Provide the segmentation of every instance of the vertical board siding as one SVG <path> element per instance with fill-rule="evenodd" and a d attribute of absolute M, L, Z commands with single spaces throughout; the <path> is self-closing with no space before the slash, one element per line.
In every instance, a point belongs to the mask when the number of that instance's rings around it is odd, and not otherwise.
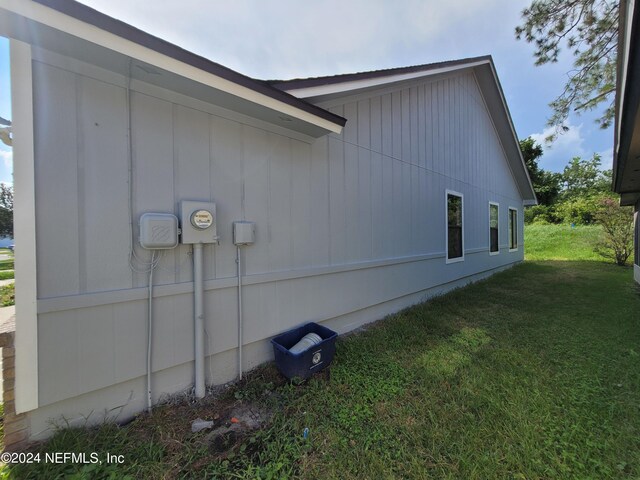
<path fill-rule="evenodd" d="M 178 213 L 180 200 L 197 200 L 208 201 L 211 195 L 210 191 L 210 136 L 209 119 L 206 113 L 179 105 L 174 104 L 173 115 L 174 171 L 173 175 L 174 191 L 174 208 Z M 188 282 L 193 280 L 193 271 L 191 262 L 181 263 L 177 263 L 176 276 L 177 282 Z M 211 278 L 213 275 L 211 271 L 213 247 L 204 246 L 205 278 Z M 190 247 L 180 245 L 177 250 L 179 254 L 184 254 L 189 251 Z"/>
<path fill-rule="evenodd" d="M 236 255 L 236 249 L 232 242 L 232 222 L 245 219 L 244 202 L 244 169 L 242 127 L 238 122 L 233 122 L 217 116 L 210 116 L 210 149 L 211 153 L 210 178 L 210 200 L 216 202 L 217 212 L 217 226 L 221 244 L 212 248 L 213 254 L 215 278 L 235 277 L 237 271 L 235 259 Z"/>
<path fill-rule="evenodd" d="M 38 276 L 37 281 L 38 294 L 42 297 L 53 297 L 80 293 L 79 274 L 79 214 L 76 200 L 78 192 L 78 153 L 77 130 L 73 127 L 77 124 L 76 79 L 72 73 L 35 62 L 33 67 L 34 105 L 49 105 L 34 116 L 35 146 L 35 172 L 37 239 Z M 64 239 L 65 244 L 55 251 L 49 248 L 49 241 L 56 238 Z"/>
<path fill-rule="evenodd" d="M 382 98 L 378 96 L 370 99 L 369 105 L 370 125 L 369 134 L 370 132 L 370 147 L 373 152 L 382 153 Z"/>
<path fill-rule="evenodd" d="M 330 194 L 329 155 L 328 149 L 329 143 L 329 137 L 317 139 L 311 146 L 310 185 L 310 212 L 309 221 L 311 225 L 311 233 L 310 246 L 311 254 L 310 261 L 312 266 L 322 266 L 330 264 L 330 251 L 331 247 L 330 236 L 330 202 L 329 198 Z"/>
<path fill-rule="evenodd" d="M 113 325 L 117 341 L 114 346 L 115 370 L 114 374 L 117 381 L 123 381 L 127 379 L 139 377 L 146 373 L 146 350 L 139 347 L 147 343 L 147 328 L 146 324 L 147 304 L 144 300 L 134 302 L 113 304 Z M 159 344 L 154 344 L 156 351 Z"/>
<path fill-rule="evenodd" d="M 372 247 L 371 258 L 383 258 L 385 243 L 385 236 L 388 229 L 383 222 L 383 214 L 385 206 L 383 191 L 383 157 L 380 153 L 371 152 L 371 180 L 370 184 L 371 206 L 371 243 Z"/>
<path fill-rule="evenodd" d="M 78 77 L 78 113 L 77 122 L 79 153 L 78 159 L 79 185 L 79 196 L 82 200 L 78 202 L 80 227 L 79 243 L 80 257 L 80 290 L 90 292 L 128 288 L 132 288 L 132 275 L 127 256 L 122 254 L 130 249 L 128 208 L 129 186 L 128 171 L 127 110 L 126 93 L 123 88 L 84 77 Z"/>
<path fill-rule="evenodd" d="M 269 223 L 267 227 L 269 236 L 269 256 L 270 260 L 269 271 L 281 271 L 291 269 L 292 257 L 291 213 L 292 209 L 291 166 L 291 154 L 289 138 L 269 133 L 267 140 L 269 147 L 269 175 L 268 179 L 269 197 Z"/>
<path fill-rule="evenodd" d="M 78 327 L 78 311 L 65 311 L 52 313 L 39 317 L 38 332 L 38 376 L 39 388 L 38 393 L 40 405 L 75 396 L 79 393 L 79 371 L 80 365 L 78 353 L 79 332 Z"/>
<path fill-rule="evenodd" d="M 330 259 L 331 264 L 344 264 L 347 258 L 346 253 L 347 248 L 345 205 L 345 185 L 344 181 L 345 173 L 344 150 L 344 143 L 334 138 L 329 138 L 329 217 L 330 223 L 329 227 Z"/>
<path fill-rule="evenodd" d="M 469 73 L 375 93 L 330 108 L 348 119 L 344 132 L 305 142 L 214 113 L 203 103 L 178 104 L 174 96 L 139 92 L 38 62 L 34 67 L 38 244 L 38 286 L 40 298 L 147 287 L 147 274 L 133 272 L 128 264 L 131 244 L 143 263 L 150 255 L 136 246 L 139 216 L 146 211 L 177 213 L 181 199 L 216 201 L 221 245 L 205 247 L 205 279 L 226 279 L 236 276 L 235 249 L 232 243 L 232 221 L 245 219 L 256 222 L 256 244 L 243 248 L 244 276 L 431 254 L 436 258 L 246 286 L 244 343 L 259 341 L 307 320 L 320 321 L 344 315 L 520 259 L 522 252 L 489 257 L 488 250 L 488 201 L 500 203 L 501 248 L 507 244 L 508 206 L 519 207 L 519 238 L 522 243 L 522 202 L 476 81 Z M 43 405 L 135 378 L 145 374 L 146 301 L 138 300 L 41 314 L 39 318 L 40 397 Z M 158 372 L 193 360 L 193 297 L 188 292 L 155 298 L 153 369 Z M 227 286 L 206 291 L 206 353 L 217 353 L 237 347 L 236 289 Z M 465 250 L 482 250 L 458 263 L 445 265 L 445 188 L 464 193 Z M 189 283 L 193 278 L 189 245 L 165 252 L 154 279 L 156 284 Z M 129 157 L 132 171 L 132 226 L 129 214 Z M 129 115 L 131 123 L 131 153 L 128 134 Z"/>
<path fill-rule="evenodd" d="M 301 269 L 314 264 L 312 247 L 312 228 L 313 222 L 311 205 L 314 193 L 324 199 L 324 192 L 313 191 L 311 180 L 311 150 L 308 144 L 295 140 L 291 140 L 290 147 L 291 158 L 290 163 L 291 175 L 290 179 L 291 201 L 291 226 L 289 235 L 292 241 L 291 264 L 291 269 Z"/>
<path fill-rule="evenodd" d="M 357 106 L 358 110 L 358 129 L 357 144 L 361 147 L 368 149 L 371 148 L 371 133 L 372 127 L 370 99 L 366 99 L 358 102 Z"/>
<path fill-rule="evenodd" d="M 269 244 L 270 240 L 269 231 L 269 165 L 267 132 L 244 124 L 243 129 L 243 154 L 244 176 L 245 211 L 246 220 L 256 221 L 256 243 L 245 250 L 245 270 L 247 274 L 262 273 L 269 271 Z"/>
<path fill-rule="evenodd" d="M 345 220 L 346 254 L 345 263 L 352 263 L 360 260 L 361 244 L 359 241 L 360 231 L 360 223 L 358 194 L 359 176 L 358 153 L 358 147 L 349 143 L 345 143 L 344 148 L 344 188 L 345 192 L 344 203 Z"/>
<path fill-rule="evenodd" d="M 358 233 L 357 242 L 360 247 L 358 258 L 363 261 L 372 259 L 372 179 L 371 150 L 364 148 L 358 148 L 358 196 L 357 200 L 358 208 Z"/>
<path fill-rule="evenodd" d="M 134 200 L 135 211 L 141 213 L 152 212 L 171 213 L 175 212 L 173 172 L 174 168 L 173 141 L 173 109 L 171 103 L 150 96 L 133 93 L 132 98 L 132 146 L 133 156 L 132 160 L 134 183 Z M 141 271 L 135 275 L 135 286 L 146 286 L 149 277 L 144 271 L 147 267 L 141 262 L 149 262 L 151 254 L 140 248 L 135 240 L 139 234 L 139 223 L 133 219 L 133 244 L 137 255 L 133 260 L 136 269 Z M 163 254 L 162 268 L 156 272 L 154 283 L 159 284 L 176 283 L 175 268 L 176 252 L 170 251 Z"/>
<path fill-rule="evenodd" d="M 115 383 L 115 350 L 116 338 L 114 330 L 113 311 L 113 305 L 103 305 L 93 309 L 91 317 L 87 318 L 82 318 L 77 322 L 78 382 L 82 393 L 95 390 L 103 386 Z"/>

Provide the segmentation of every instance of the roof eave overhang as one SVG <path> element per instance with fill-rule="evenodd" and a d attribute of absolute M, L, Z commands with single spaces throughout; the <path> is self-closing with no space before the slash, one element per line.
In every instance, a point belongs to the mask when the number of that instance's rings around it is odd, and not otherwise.
<path fill-rule="evenodd" d="M 619 56 L 616 101 L 616 111 L 613 174 L 613 190 L 621 195 L 621 205 L 634 205 L 640 197 L 640 86 L 640 48 L 638 44 L 640 40 L 640 7 L 636 1 L 627 2 L 621 1 L 619 40 L 618 46 Z"/>
<path fill-rule="evenodd" d="M 214 102 L 225 108 L 316 138 L 331 133 L 340 133 L 346 121 L 341 117 L 261 82 L 252 79 L 98 12 L 86 6 L 70 0 L 0 0 L 0 34 L 29 44 L 121 73 L 161 87 L 178 89 L 179 93 L 191 94 L 194 90 L 199 93 L 202 100 Z M 135 62 L 139 69 L 131 70 L 131 61 Z"/>

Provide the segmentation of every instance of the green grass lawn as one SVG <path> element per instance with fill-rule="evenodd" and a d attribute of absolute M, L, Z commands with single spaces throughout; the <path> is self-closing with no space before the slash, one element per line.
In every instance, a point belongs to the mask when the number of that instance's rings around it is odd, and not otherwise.
<path fill-rule="evenodd" d="M 14 279 L 14 260 L 15 259 L 11 258 L 6 260 L 0 260 L 0 280 Z"/>
<path fill-rule="evenodd" d="M 601 226 L 577 226 L 573 228 L 569 225 L 526 225 L 525 230 L 525 254 L 527 260 L 593 260 L 600 261 L 604 259 L 593 251 L 593 247 L 599 240 L 602 234 Z"/>
<path fill-rule="evenodd" d="M 15 305 L 15 283 L 3 286 L 0 286 L 0 307 L 3 307 Z"/>
<path fill-rule="evenodd" d="M 143 415 L 124 427 L 110 425 L 88 430 L 62 430 L 38 451 L 105 452 L 124 455 L 124 465 L 37 465 L 4 467 L 1 478 L 176 478 L 427 479 L 573 479 L 640 478 L 640 292 L 632 280 L 632 270 L 597 261 L 587 252 L 586 238 L 595 235 L 592 229 L 535 228 L 526 232 L 527 257 L 534 259 L 481 282 L 391 316 L 361 332 L 340 338 L 329 382 L 320 376 L 300 385 L 282 381 L 271 364 L 252 372 L 243 383 L 201 406 L 158 406 L 153 416 Z M 225 449 L 213 448 L 205 432 L 190 433 L 190 422 L 197 417 L 208 419 L 226 415 L 241 404 L 274 412 L 264 428 L 228 439 Z"/>
<path fill-rule="evenodd" d="M 14 279 L 14 271 L 12 270 L 0 270 L 0 280 L 5 280 Z"/>
<path fill-rule="evenodd" d="M 12 258 L 5 260 L 0 260 L 0 271 L 11 270 L 15 269 L 14 268 L 14 260 L 15 259 Z"/>

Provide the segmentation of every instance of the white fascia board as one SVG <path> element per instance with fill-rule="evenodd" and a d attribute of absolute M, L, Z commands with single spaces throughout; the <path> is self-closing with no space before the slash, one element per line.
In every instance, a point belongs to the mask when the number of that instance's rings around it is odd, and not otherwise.
<path fill-rule="evenodd" d="M 0 0 L 0 8 L 53 28 L 67 33 L 87 41 L 97 44 L 126 56 L 133 58 L 184 77 L 188 78 L 208 86 L 258 104 L 338 134 L 342 132 L 342 127 L 328 120 L 321 118 L 263 94 L 195 67 L 79 20 L 40 4 L 31 1 L 19 0 Z"/>
<path fill-rule="evenodd" d="M 283 90 L 299 98 L 306 98 L 339 93 L 344 93 L 365 88 L 375 87 L 401 81 L 408 80 L 440 74 L 446 73 L 458 70 L 471 68 L 490 63 L 488 59 L 487 60 L 435 69 L 409 73 L 392 75 L 356 80 L 335 83 L 331 84 L 308 87 L 296 88 L 289 89 L 283 88 Z"/>
<path fill-rule="evenodd" d="M 21 413 L 36 409 L 38 405 L 38 369 L 37 290 L 36 237 L 35 206 L 35 183 L 32 66 L 31 45 L 12 39 L 10 43 L 10 60 L 13 144 L 15 195 L 14 220 L 15 260 L 16 301 L 15 364 L 15 413 Z"/>

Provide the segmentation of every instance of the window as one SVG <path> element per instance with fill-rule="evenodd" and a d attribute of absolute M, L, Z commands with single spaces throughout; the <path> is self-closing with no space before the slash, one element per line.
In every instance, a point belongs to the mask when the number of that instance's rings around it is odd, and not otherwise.
<path fill-rule="evenodd" d="M 513 208 L 509 208 L 509 247 L 510 251 L 514 251 L 518 249 L 518 230 L 517 209 Z"/>
<path fill-rule="evenodd" d="M 489 202 L 489 239 L 490 247 L 489 251 L 490 255 L 494 255 L 499 254 L 499 204 L 491 202 Z"/>
<path fill-rule="evenodd" d="M 447 226 L 446 232 L 447 246 L 447 255 L 446 257 L 447 263 L 464 260 L 463 239 L 464 235 L 463 224 L 463 194 L 446 190 Z"/>

